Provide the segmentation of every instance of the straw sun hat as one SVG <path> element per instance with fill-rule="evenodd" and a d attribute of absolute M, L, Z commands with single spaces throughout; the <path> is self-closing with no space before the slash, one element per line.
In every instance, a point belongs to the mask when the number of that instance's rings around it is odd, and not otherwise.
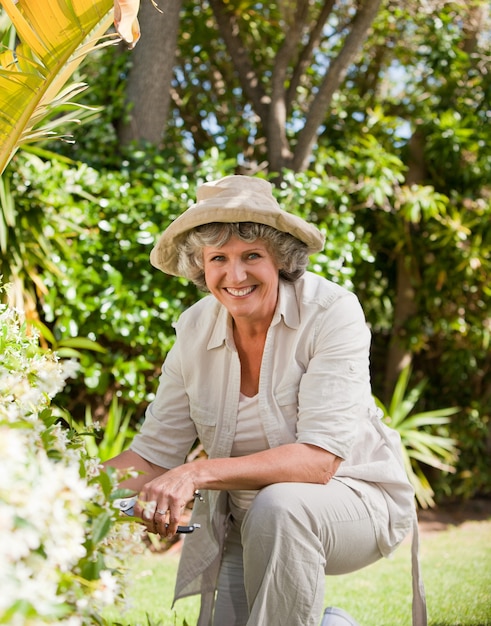
<path fill-rule="evenodd" d="M 179 243 L 183 240 L 188 232 L 198 226 L 214 222 L 230 223 L 245 222 L 253 222 L 267 225 L 292 235 L 307 245 L 310 254 L 321 251 L 324 245 L 324 236 L 318 229 L 299 217 L 282 210 L 272 193 L 272 185 L 263 179 L 239 175 L 232 175 L 213 182 L 204 183 L 197 189 L 197 202 L 184 211 L 162 234 L 150 254 L 151 264 L 165 273 L 172 275 L 179 275 L 177 267 Z"/>

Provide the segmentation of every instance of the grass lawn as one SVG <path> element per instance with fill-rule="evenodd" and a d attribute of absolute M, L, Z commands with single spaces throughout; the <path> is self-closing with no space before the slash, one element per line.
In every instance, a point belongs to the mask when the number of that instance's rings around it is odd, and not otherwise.
<path fill-rule="evenodd" d="M 421 539 L 421 558 L 428 605 L 429 626 L 491 626 L 491 520 L 483 522 L 468 522 L 459 527 L 452 527 L 447 530 L 423 535 Z M 384 559 L 365 569 L 349 575 L 326 578 L 325 606 L 340 607 L 349 613 L 363 626 L 411 626 L 411 581 L 410 544 L 405 542 L 391 559 Z M 147 553 L 136 558 L 131 565 L 134 581 L 128 592 L 129 608 L 124 614 L 107 611 L 105 618 L 126 626 L 171 626 L 195 626 L 198 612 L 198 601 L 195 597 L 180 600 L 172 610 L 172 597 L 178 559 L 176 555 Z"/>

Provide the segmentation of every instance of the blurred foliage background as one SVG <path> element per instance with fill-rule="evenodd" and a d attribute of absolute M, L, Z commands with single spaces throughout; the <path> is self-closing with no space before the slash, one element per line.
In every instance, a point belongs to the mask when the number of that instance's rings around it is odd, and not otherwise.
<path fill-rule="evenodd" d="M 358 293 L 373 334 L 372 371 L 374 393 L 385 407 L 393 406 L 399 378 L 411 367 L 411 379 L 404 384 L 418 390 L 413 413 L 426 414 L 445 408 L 449 419 L 421 426 L 427 434 L 457 442 L 451 468 L 438 469 L 420 459 L 419 468 L 431 483 L 437 502 L 491 494 L 491 285 L 491 161 L 489 45 L 491 34 L 488 3 L 478 0 L 329 2 L 320 0 L 263 3 L 246 1 L 160 2 L 161 14 L 146 0 L 139 10 L 143 36 L 133 51 L 116 44 L 92 52 L 72 78 L 89 86 L 75 98 L 83 107 L 80 126 L 68 126 L 72 139 L 21 146 L 0 178 L 0 276 L 11 285 L 10 298 L 41 330 L 46 345 L 64 354 L 77 354 L 82 364 L 80 377 L 70 382 L 59 401 L 78 422 L 107 419 L 118 410 L 130 415 L 131 428 L 136 430 L 156 389 L 161 364 L 173 341 L 173 322 L 200 294 L 184 280 L 165 276 L 150 266 L 148 255 L 161 230 L 194 201 L 196 186 L 205 180 L 235 173 L 262 175 L 272 180 L 281 205 L 314 223 L 327 234 L 325 251 L 311 258 L 311 269 Z M 2 44 L 11 47 L 16 35 L 3 10 L 0 21 Z"/>

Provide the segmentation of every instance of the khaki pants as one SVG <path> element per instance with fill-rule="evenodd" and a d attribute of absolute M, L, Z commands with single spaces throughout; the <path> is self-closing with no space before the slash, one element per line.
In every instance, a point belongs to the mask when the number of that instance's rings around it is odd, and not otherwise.
<path fill-rule="evenodd" d="M 220 571 L 213 626 L 318 626 L 323 610 L 325 575 L 344 574 L 364 567 L 381 558 L 371 520 L 363 501 L 348 487 L 333 478 L 327 485 L 296 483 L 282 483 L 269 486 L 259 492 L 241 524 L 231 519 Z"/>

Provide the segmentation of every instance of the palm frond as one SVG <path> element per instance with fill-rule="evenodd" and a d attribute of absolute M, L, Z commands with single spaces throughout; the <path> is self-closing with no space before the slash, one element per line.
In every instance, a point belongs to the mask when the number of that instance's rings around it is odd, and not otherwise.
<path fill-rule="evenodd" d="M 401 424 L 401 430 L 409 430 L 419 428 L 426 426 L 435 426 L 448 424 L 450 421 L 449 417 L 454 414 L 458 413 L 460 409 L 458 408 L 449 408 L 445 409 L 441 409 L 418 414 L 412 415 L 407 418 Z"/>
<path fill-rule="evenodd" d="M 70 99 L 75 91 L 70 88 L 63 93 L 63 88 L 83 59 L 98 46 L 100 41 L 112 23 L 112 0 L 39 0 L 35 2 L 28 0 L 1 0 L 1 5 L 11 20 L 20 42 L 14 50 L 5 50 L 0 55 L 0 174 L 22 143 L 44 137 L 43 132 L 38 126 L 54 109 Z"/>
<path fill-rule="evenodd" d="M 420 399 L 426 385 L 425 378 L 408 391 L 411 369 L 409 365 L 401 371 L 388 407 L 375 397 L 376 404 L 383 411 L 385 423 L 400 433 L 404 464 L 407 474 L 415 492 L 415 496 L 420 506 L 424 508 L 434 506 L 433 491 L 424 471 L 423 466 L 430 466 L 445 472 L 453 472 L 458 453 L 455 440 L 451 437 L 442 435 L 442 430 L 450 421 L 450 416 L 461 411 L 456 407 L 449 407 L 417 413 L 411 413 Z"/>

